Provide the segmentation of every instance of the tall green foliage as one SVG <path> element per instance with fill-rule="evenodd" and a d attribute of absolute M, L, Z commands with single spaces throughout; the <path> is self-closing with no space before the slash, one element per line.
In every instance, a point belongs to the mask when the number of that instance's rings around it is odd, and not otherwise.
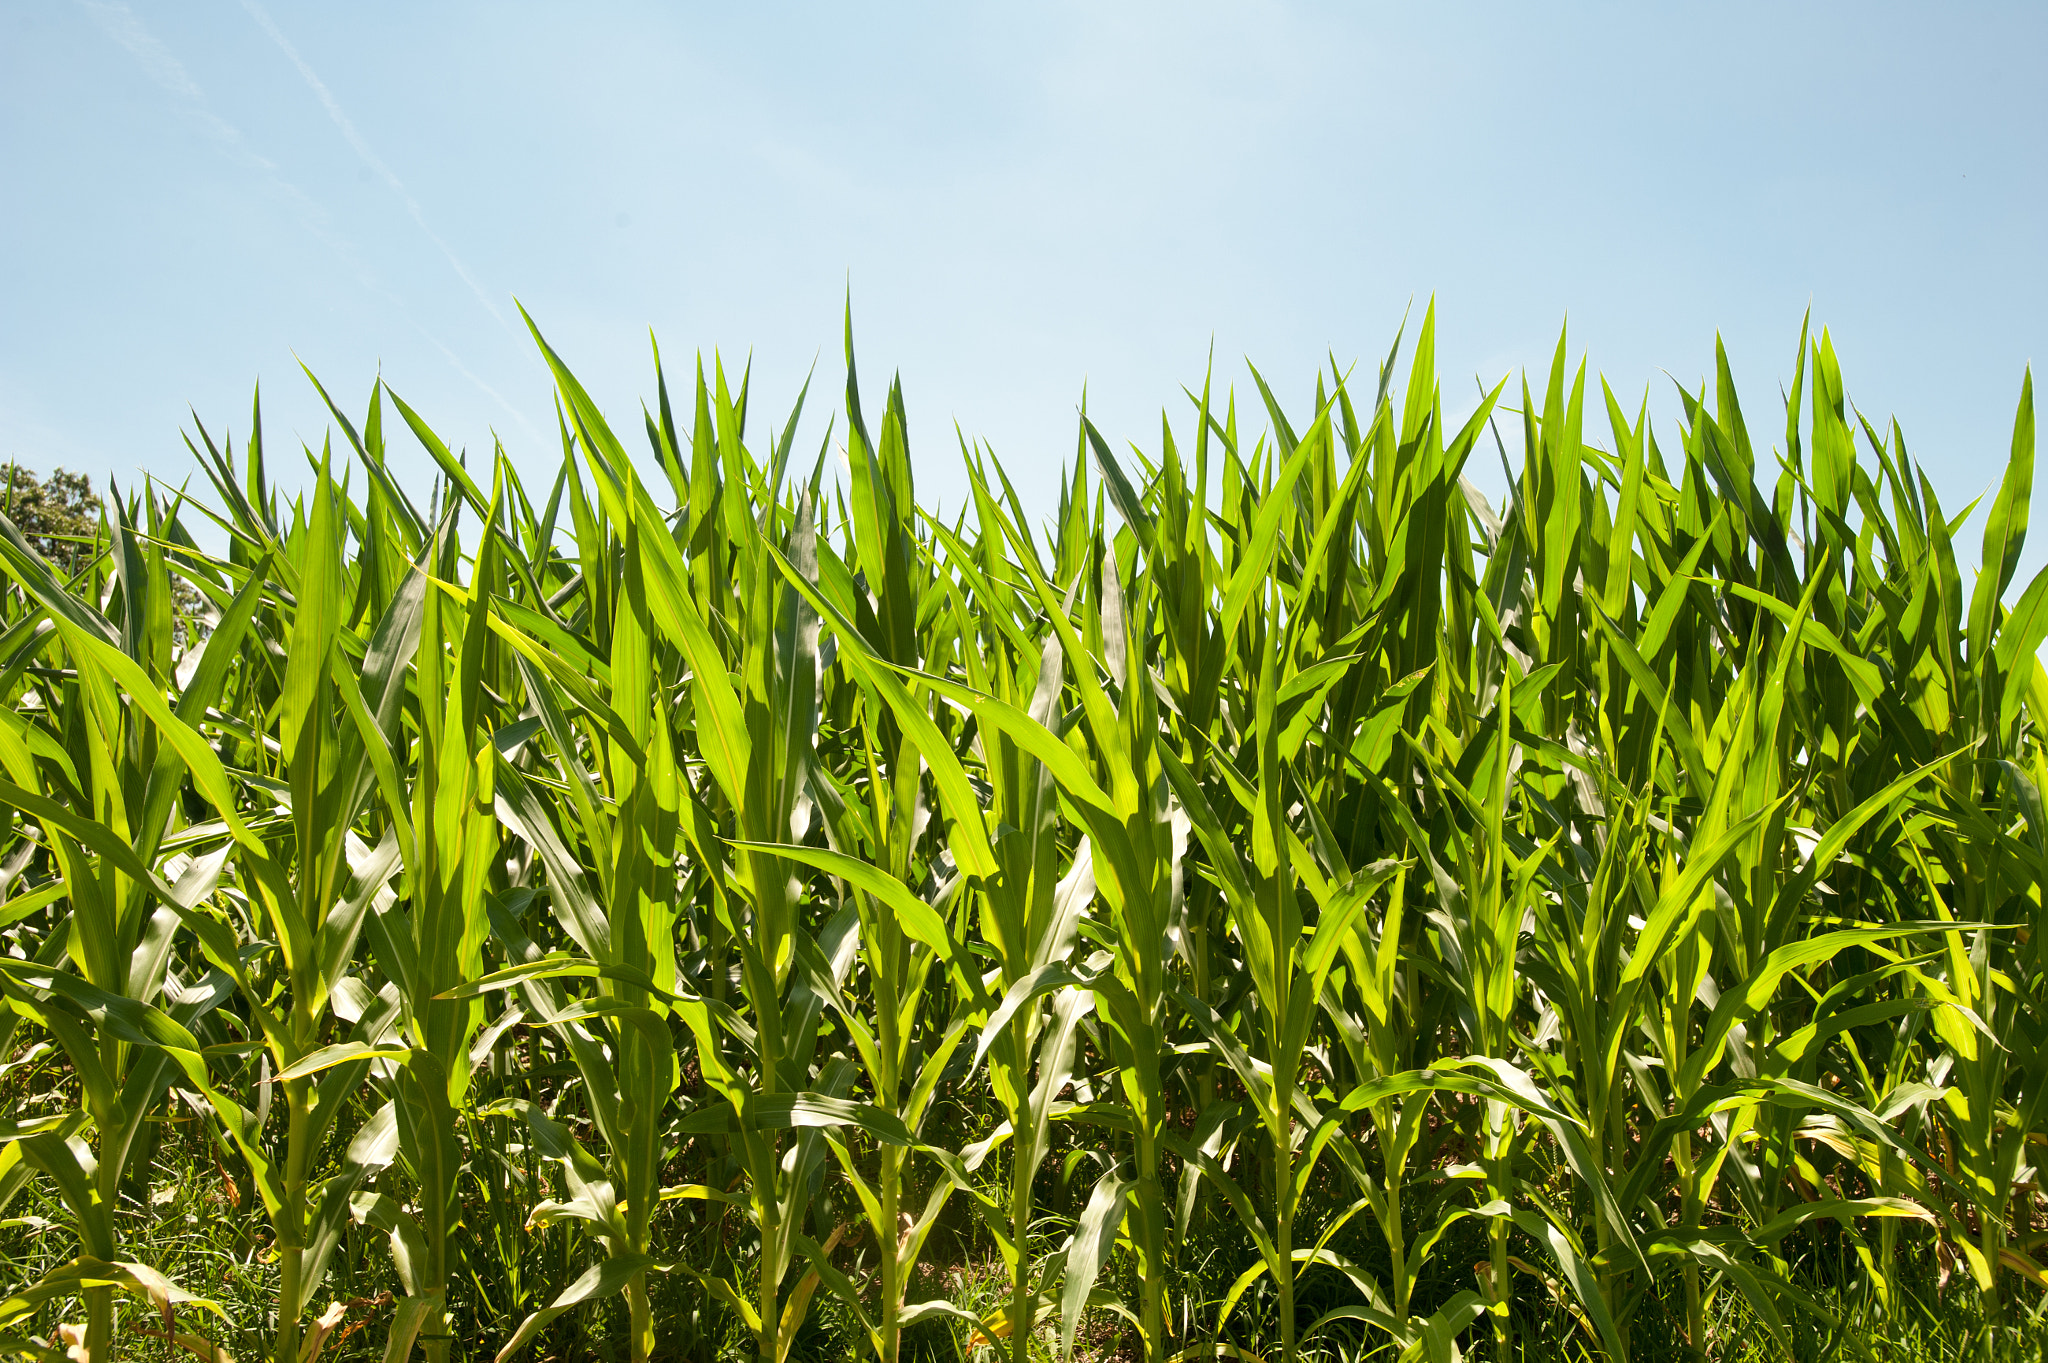
<path fill-rule="evenodd" d="M 1348 1341 L 1429 1360 L 1573 1346 L 1620 1360 L 1672 1335 L 1709 1357 L 1747 1347 L 1731 1318 L 1785 1353 L 1904 1327 L 1917 1245 L 1962 1270 L 1983 1347 L 2005 1348 L 2040 1309 L 2032 1148 L 2048 1142 L 2044 919 L 2048 575 L 2020 582 L 2035 457 L 2031 378 L 1974 564 L 1904 440 L 1851 408 L 1828 336 L 1802 336 L 1777 448 L 1753 441 L 1724 359 L 1663 438 L 1559 348 L 1540 384 L 1495 387 L 1455 422 L 1437 385 L 1433 312 L 1367 391 L 1333 366 L 1298 422 L 1254 371 L 1263 436 L 1208 381 L 1153 449 L 1116 452 L 1084 414 L 1055 516 L 1036 528 L 992 453 L 965 449 L 969 505 L 951 521 L 917 503 L 908 407 L 896 383 L 870 424 L 847 336 L 845 405 L 813 457 L 796 446 L 804 399 L 763 440 L 749 437 L 750 379 L 699 365 L 680 416 L 661 363 L 638 457 L 536 329 L 557 386 L 562 462 L 538 499 L 500 449 L 483 477 L 381 383 L 287 502 L 266 466 L 259 409 L 243 450 L 196 432 L 213 508 L 148 484 L 63 545 L 0 521 L 0 777 L 4 1038 L 55 1057 L 56 1106 L 23 1106 L 0 1135 L 0 1198 L 54 1197 L 76 1251 L 0 1306 L 1 1343 L 40 1357 L 73 1298 L 94 1360 L 147 1335 L 311 1363 L 365 1310 L 385 1359 L 519 1355 L 616 1299 L 613 1333 L 635 1363 L 680 1349 L 670 1313 L 694 1298 L 744 1356 L 780 1363 L 832 1345 L 895 1363 L 934 1337 L 1011 1360 L 1073 1353 L 1093 1312 L 1146 1359 L 1315 1356 Z M 261 1202 L 271 1305 L 249 1321 L 168 1281 L 148 1219 L 123 1218 L 173 1121 L 187 1119 Z M 424 513 L 396 477 L 384 416 L 395 411 L 437 470 Z M 375 1244 L 394 1298 L 320 1299 Z M 999 1268 L 988 1298 L 933 1270 L 980 1256 Z M 1805 1257 L 1822 1236 L 1857 1267 L 1821 1284 Z M 1496 508 L 1467 471 L 1497 452 L 1509 482 Z"/>

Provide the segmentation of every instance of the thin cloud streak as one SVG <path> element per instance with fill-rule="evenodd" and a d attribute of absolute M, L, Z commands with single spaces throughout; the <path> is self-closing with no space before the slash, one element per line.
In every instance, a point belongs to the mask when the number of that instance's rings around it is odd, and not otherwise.
<path fill-rule="evenodd" d="M 136 59 L 152 82 L 176 99 L 217 150 L 236 164 L 262 178 L 269 187 L 288 202 L 301 227 L 339 257 L 363 287 L 401 307 L 403 301 L 382 283 L 347 241 L 328 227 L 328 216 L 314 199 L 281 174 L 278 165 L 254 150 L 237 127 L 211 110 L 204 92 L 175 54 L 149 31 L 131 8 L 118 0 L 76 0 L 103 33 Z"/>
<path fill-rule="evenodd" d="M 537 443 L 541 442 L 540 433 L 521 411 L 508 402 L 498 391 L 469 369 L 454 352 L 434 335 L 414 322 L 414 330 L 441 353 L 454 368 L 516 420 Z"/>
<path fill-rule="evenodd" d="M 406 312 L 406 301 L 381 281 L 346 240 L 331 229 L 328 216 L 318 203 L 281 173 L 277 164 L 254 150 L 237 127 L 211 110 L 204 91 L 177 56 L 144 25 L 140 17 L 122 0 L 74 0 L 106 36 L 136 59 L 152 82 L 176 99 L 221 155 L 259 177 L 289 205 L 300 227 L 335 254 L 355 275 L 360 286 Z M 252 12 L 300 67 L 360 154 L 402 194 L 404 189 L 361 140 L 324 87 L 268 19 L 252 6 Z M 531 422 L 444 344 L 413 324 L 464 378 L 507 412 L 538 442 L 541 438 Z M 504 326 L 505 321 L 439 238 L 427 230 L 487 309 Z M 418 206 L 406 198 L 416 220 L 420 217 Z"/>
<path fill-rule="evenodd" d="M 204 94 L 179 60 L 141 24 L 140 20 L 127 5 L 114 0 L 78 0 L 104 33 L 135 56 L 155 83 L 169 92 L 192 103 L 203 103 Z"/>
<path fill-rule="evenodd" d="M 417 226 L 440 251 L 478 301 L 508 334 L 518 335 L 454 250 L 427 222 L 423 210 L 396 175 L 366 142 L 331 91 L 256 0 L 242 0 L 243 6 L 272 41 L 285 53 L 321 102 L 326 111 L 360 159 L 398 195 Z"/>

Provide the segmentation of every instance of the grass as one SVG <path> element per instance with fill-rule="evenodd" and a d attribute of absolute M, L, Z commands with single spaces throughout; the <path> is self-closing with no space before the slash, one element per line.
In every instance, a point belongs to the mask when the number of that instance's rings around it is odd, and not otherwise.
<path fill-rule="evenodd" d="M 1312 412 L 1285 413 L 1254 370 L 1256 423 L 1207 379 L 1151 447 L 1114 451 L 1084 416 L 1050 523 L 1032 527 L 992 451 L 965 448 L 970 503 L 950 521 L 918 504 L 902 390 L 864 406 L 848 326 L 846 397 L 813 457 L 797 445 L 807 402 L 749 436 L 750 383 L 712 363 L 675 402 L 660 357 L 637 456 L 535 329 L 559 391 L 563 460 L 544 490 L 502 457 L 468 462 L 381 382 L 288 501 L 275 492 L 258 409 L 240 446 L 194 429 L 208 500 L 149 484 L 109 507 L 61 572 L 10 523 L 0 524 L 0 996 L 5 1349 L 25 1357 L 383 1358 L 880 1359 L 2035 1358 L 2043 1348 L 2037 1149 L 2048 1141 L 2042 914 L 2048 577 L 2018 581 L 2035 457 L 2031 379 L 1974 557 L 1904 443 L 1849 404 L 1828 337 L 1801 335 L 1781 434 L 1752 434 L 1724 362 L 1663 433 L 1568 361 L 1493 390 L 1453 428 L 1437 391 L 1433 313 L 1374 375 L 1320 374 Z M 424 509 L 391 474 L 397 423 L 439 470 Z M 1492 506 L 1465 474 L 1497 455 L 1510 491 Z"/>

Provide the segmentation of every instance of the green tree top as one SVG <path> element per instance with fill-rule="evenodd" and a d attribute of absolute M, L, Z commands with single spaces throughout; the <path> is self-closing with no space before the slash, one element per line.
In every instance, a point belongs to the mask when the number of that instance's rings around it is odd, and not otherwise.
<path fill-rule="evenodd" d="M 57 468 L 44 480 L 12 460 L 0 466 L 0 506 L 38 553 L 67 575 L 76 573 L 91 557 L 90 543 L 98 532 L 103 505 L 88 476 Z"/>

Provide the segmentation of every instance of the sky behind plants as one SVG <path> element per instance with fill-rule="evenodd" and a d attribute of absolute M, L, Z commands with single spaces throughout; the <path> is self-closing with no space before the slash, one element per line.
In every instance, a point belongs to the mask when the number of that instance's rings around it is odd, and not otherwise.
<path fill-rule="evenodd" d="M 1725 335 L 1753 433 L 1775 444 L 1802 312 L 1832 328 L 1854 401 L 1876 420 L 1895 413 L 1953 515 L 2003 467 L 2023 367 L 2048 349 L 2046 11 L 2037 6 L 1750 6 L 964 5 L 305 5 L 276 0 L 9 2 L 0 15 L 0 456 L 119 478 L 198 476 L 177 435 L 191 405 L 210 426 L 245 431 L 251 385 L 262 379 L 273 460 L 327 427 L 295 355 L 358 412 L 378 371 L 454 445 L 486 451 L 493 434 L 534 471 L 557 458 L 550 384 L 513 302 L 516 295 L 625 431 L 652 390 L 649 327 L 677 370 L 699 349 L 755 366 L 756 414 L 779 423 L 815 358 L 810 451 L 838 402 L 840 314 L 848 284 L 870 403 L 893 370 L 903 373 L 923 499 L 959 504 L 955 430 L 991 445 L 1034 506 L 1049 510 L 1082 392 L 1105 435 L 1155 451 L 1162 407 L 1181 429 L 1213 343 L 1218 379 L 1249 396 L 1248 357 L 1297 411 L 1329 354 L 1369 376 L 1409 306 L 1436 295 L 1447 405 L 1526 365 L 1539 385 L 1562 326 L 1633 411 L 1646 391 L 1671 436 L 1672 378 L 1697 385 Z M 399 441 L 423 488 L 425 455 Z"/>

